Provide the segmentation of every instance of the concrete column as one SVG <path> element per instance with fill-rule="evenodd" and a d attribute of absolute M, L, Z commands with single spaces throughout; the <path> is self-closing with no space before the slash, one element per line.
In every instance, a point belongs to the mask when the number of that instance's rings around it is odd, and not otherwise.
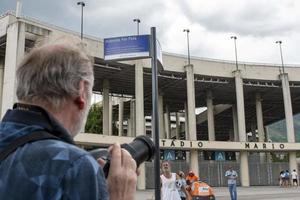
<path fill-rule="evenodd" d="M 232 104 L 233 119 L 233 126 L 234 140 L 232 141 L 239 141 L 239 137 L 238 124 L 237 111 L 235 103 L 233 106 Z"/>
<path fill-rule="evenodd" d="M 124 105 L 123 98 L 119 98 L 119 112 L 118 116 L 119 120 L 119 124 L 118 135 L 121 136 L 123 135 L 123 121 Z"/>
<path fill-rule="evenodd" d="M 242 71 L 238 70 L 234 72 L 235 80 L 236 97 L 237 113 L 238 122 L 239 140 L 243 142 L 246 141 L 247 141 L 246 133 L 245 118 L 244 101 L 243 86 L 243 81 L 241 76 L 241 72 Z"/>
<path fill-rule="evenodd" d="M 241 184 L 243 187 L 247 187 L 250 186 L 249 172 L 248 159 L 248 152 L 246 151 L 242 151 L 238 154 L 240 154 L 240 174 L 241 172 L 240 177 Z"/>
<path fill-rule="evenodd" d="M 128 118 L 127 121 L 127 137 L 133 137 L 131 136 L 132 134 L 132 122 L 131 118 Z"/>
<path fill-rule="evenodd" d="M 256 96 L 256 109 L 257 125 L 257 129 L 259 138 L 259 142 L 265 142 L 265 135 L 264 131 L 263 116 L 262 107 L 262 103 L 261 103 L 262 101 L 260 93 L 257 93 Z"/>
<path fill-rule="evenodd" d="M 186 140 L 189 140 L 189 135 L 188 120 L 188 108 L 187 103 L 186 101 L 184 105 L 185 109 L 185 136 Z"/>
<path fill-rule="evenodd" d="M 247 141 L 246 134 L 245 118 L 244 103 L 243 85 L 243 81 L 241 75 L 241 71 L 237 70 L 233 72 L 235 79 L 236 98 L 237 110 L 237 111 L 239 138 L 240 141 L 243 142 Z M 240 175 L 241 181 L 241 185 L 244 186 L 250 186 L 249 176 L 248 159 L 248 153 L 245 151 L 241 151 L 240 154 L 240 167 L 241 177 Z"/>
<path fill-rule="evenodd" d="M 113 107 L 114 103 L 113 99 L 114 100 L 112 96 L 109 96 L 109 135 L 112 135 L 113 133 L 113 126 L 112 128 L 113 122 Z"/>
<path fill-rule="evenodd" d="M 135 120 L 136 119 L 135 115 L 136 117 L 135 112 L 135 101 L 133 98 L 130 102 L 130 120 L 131 128 L 129 134 L 126 136 L 134 137 L 136 134 L 136 127 Z"/>
<path fill-rule="evenodd" d="M 187 97 L 188 115 L 188 120 L 189 136 L 190 140 L 197 140 L 196 131 L 196 124 L 195 105 L 195 93 L 194 78 L 193 65 L 187 65 L 186 67 L 185 65 L 187 80 Z"/>
<path fill-rule="evenodd" d="M 263 118 L 262 103 L 262 99 L 260 93 L 256 93 L 256 110 L 257 124 L 257 128 L 259 139 L 258 137 L 259 142 L 265 142 L 265 136 L 264 129 Z M 262 163 L 266 162 L 266 153 L 260 153 L 260 162 Z"/>
<path fill-rule="evenodd" d="M 159 120 L 159 134 L 160 138 L 164 139 L 168 138 L 167 137 L 165 133 L 164 122 L 164 118 L 163 103 L 163 96 L 160 92 L 158 95 L 158 104 Z"/>
<path fill-rule="evenodd" d="M 170 122 L 170 113 L 167 105 L 166 107 L 166 112 L 164 114 L 164 125 L 166 137 L 168 139 L 172 138 L 171 137 Z"/>
<path fill-rule="evenodd" d="M 213 99 L 212 92 L 209 90 L 207 93 L 207 100 L 206 98 L 207 106 L 207 114 L 208 130 L 208 140 L 211 141 L 215 141 L 215 135 L 214 118 L 214 114 Z"/>
<path fill-rule="evenodd" d="M 6 48 L 5 61 L 2 93 L 6 95 L 2 95 L 1 118 L 2 118 L 8 109 L 12 108 L 13 103 L 17 100 L 16 95 L 16 74 L 17 66 L 23 57 L 25 49 L 25 23 L 18 21 L 10 24 L 7 28 Z"/>
<path fill-rule="evenodd" d="M 294 143 L 295 141 L 294 126 L 293 117 L 292 104 L 291 100 L 289 82 L 288 75 L 287 73 L 279 75 L 282 82 L 283 98 L 284 102 L 285 116 L 286 120 L 287 136 L 288 142 Z"/>
<path fill-rule="evenodd" d="M 234 103 L 232 106 L 233 123 L 233 129 L 231 134 L 233 135 L 230 137 L 230 141 L 235 141 L 235 142 L 239 141 L 238 127 L 237 112 L 236 106 Z M 240 158 L 239 160 L 240 155 L 239 152 L 236 152 L 236 161 L 239 162 Z"/>
<path fill-rule="evenodd" d="M 180 139 L 180 113 L 178 112 L 176 112 L 176 139 Z"/>
<path fill-rule="evenodd" d="M 145 126 L 144 105 L 144 92 L 143 71 L 143 65 L 142 60 L 138 60 L 136 61 L 135 70 L 135 99 L 136 97 L 135 106 L 136 109 L 135 116 L 136 117 L 135 122 L 136 127 L 135 130 L 136 130 L 134 134 L 136 135 L 136 136 L 145 134 Z M 139 168 L 140 172 L 140 174 L 138 177 L 138 181 L 137 188 L 141 190 L 142 190 L 146 189 L 145 172 L 145 164 L 141 164 Z"/>
<path fill-rule="evenodd" d="M 4 71 L 4 58 L 0 60 L 0 112 L 2 109 L 1 110 L 2 105 L 2 97 L 3 87 Z"/>
<path fill-rule="evenodd" d="M 187 65 L 186 67 L 185 65 L 187 84 L 187 96 L 188 116 L 188 120 L 189 138 L 191 140 L 197 140 L 196 124 L 195 105 L 195 93 L 194 76 L 193 65 Z M 191 150 L 191 168 L 195 173 L 199 175 L 199 169 L 198 154 L 197 150 Z"/>
<path fill-rule="evenodd" d="M 103 135 L 109 135 L 109 82 L 106 78 L 104 81 L 103 79 L 103 101 L 103 117 Z"/>
<path fill-rule="evenodd" d="M 284 103 L 285 115 L 286 123 L 287 135 L 287 139 L 289 143 L 295 143 L 294 123 L 293 118 L 292 104 L 291 99 L 289 82 L 288 75 L 287 73 L 284 73 L 279 76 L 282 82 L 283 97 Z M 296 152 L 289 152 L 289 164 L 290 170 L 291 172 L 294 168 L 295 169 L 297 170 L 296 153 Z"/>
<path fill-rule="evenodd" d="M 135 72 L 135 95 L 136 99 L 135 101 L 136 113 L 135 111 L 136 117 L 136 135 L 143 135 L 145 131 L 144 128 L 144 92 L 143 73 L 143 66 L 141 60 L 137 60 L 139 61 L 136 61 Z"/>
<path fill-rule="evenodd" d="M 296 152 L 289 152 L 289 166 L 290 170 L 288 171 L 292 172 L 295 168 L 296 172 L 298 168 L 296 157 Z"/>

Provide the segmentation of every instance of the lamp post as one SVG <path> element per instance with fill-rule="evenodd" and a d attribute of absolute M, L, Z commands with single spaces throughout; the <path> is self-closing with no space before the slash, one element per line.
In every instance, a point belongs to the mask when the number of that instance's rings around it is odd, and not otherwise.
<path fill-rule="evenodd" d="M 137 23 L 137 35 L 139 35 L 139 23 L 142 21 L 140 19 L 136 18 L 132 20 Z"/>
<path fill-rule="evenodd" d="M 188 65 L 190 65 L 190 55 L 189 42 L 189 34 L 190 30 L 189 29 L 185 29 L 182 31 L 187 33 L 187 41 L 188 55 Z"/>
<path fill-rule="evenodd" d="M 282 72 L 285 73 L 284 68 L 283 58 L 282 53 L 282 46 L 281 48 L 282 41 L 278 40 L 280 41 L 276 41 L 276 44 L 279 44 L 280 52 L 281 60 L 282 68 Z M 280 68 L 280 72 L 281 74 L 281 70 Z"/>
<path fill-rule="evenodd" d="M 78 2 L 76 2 L 78 3 L 76 4 L 81 6 L 81 41 L 83 38 L 83 7 L 85 7 L 85 3 L 82 1 Z"/>
<path fill-rule="evenodd" d="M 234 39 L 235 53 L 235 60 L 236 66 L 236 70 L 238 70 L 238 65 L 237 54 L 237 50 L 236 43 L 237 37 L 235 36 L 231 36 L 231 39 Z"/>

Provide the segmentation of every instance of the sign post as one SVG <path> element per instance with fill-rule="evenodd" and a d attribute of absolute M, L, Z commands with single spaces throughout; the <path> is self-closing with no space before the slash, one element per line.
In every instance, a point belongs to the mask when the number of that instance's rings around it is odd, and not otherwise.
<path fill-rule="evenodd" d="M 110 38 L 104 39 L 104 59 L 107 60 L 121 61 L 128 60 L 136 59 L 151 58 L 152 76 L 152 135 L 156 148 L 154 161 L 155 177 L 155 199 L 160 200 L 160 165 L 159 128 L 158 99 L 158 75 L 157 77 L 158 69 L 158 63 L 161 70 L 163 68 L 162 63 L 162 53 L 161 48 L 159 43 L 156 39 L 156 28 L 151 26 L 151 35 L 139 35 L 119 37 Z"/>
<path fill-rule="evenodd" d="M 160 158 L 159 137 L 159 127 L 158 100 L 158 86 L 157 65 L 157 56 L 156 35 L 156 29 L 155 27 L 151 27 L 151 38 L 150 43 L 151 49 L 150 53 L 151 57 L 152 75 L 152 133 L 156 149 L 154 161 L 155 179 L 155 200 L 160 200 L 161 198 L 160 181 Z"/>

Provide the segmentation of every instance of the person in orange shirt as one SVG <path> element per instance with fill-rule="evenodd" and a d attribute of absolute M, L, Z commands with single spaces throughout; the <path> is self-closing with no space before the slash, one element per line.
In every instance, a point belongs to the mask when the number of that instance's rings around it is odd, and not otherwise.
<path fill-rule="evenodd" d="M 189 190 L 190 197 L 194 200 L 203 199 L 215 200 L 214 192 L 213 190 L 207 183 L 199 181 L 195 181 L 188 187 L 190 187 Z"/>
<path fill-rule="evenodd" d="M 190 171 L 187 176 L 186 179 L 187 185 L 190 185 L 194 182 L 199 180 L 198 175 L 197 177 L 193 171 Z"/>

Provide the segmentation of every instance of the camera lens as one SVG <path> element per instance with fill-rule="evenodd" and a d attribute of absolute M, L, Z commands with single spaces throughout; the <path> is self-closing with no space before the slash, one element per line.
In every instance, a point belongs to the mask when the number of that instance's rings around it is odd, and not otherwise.
<path fill-rule="evenodd" d="M 131 154 L 132 158 L 136 161 L 137 167 L 142 163 L 145 161 L 149 161 L 153 158 L 155 151 L 155 147 L 153 141 L 148 137 L 144 135 L 143 135 L 136 137 L 131 143 L 127 144 L 126 143 L 121 145 L 122 146 L 120 147 L 125 149 Z M 110 164 L 110 157 L 107 150 L 105 149 L 97 149 L 90 152 L 90 154 L 96 159 L 101 158 L 107 161 L 103 168 L 104 173 L 106 178 L 108 175 Z"/>

